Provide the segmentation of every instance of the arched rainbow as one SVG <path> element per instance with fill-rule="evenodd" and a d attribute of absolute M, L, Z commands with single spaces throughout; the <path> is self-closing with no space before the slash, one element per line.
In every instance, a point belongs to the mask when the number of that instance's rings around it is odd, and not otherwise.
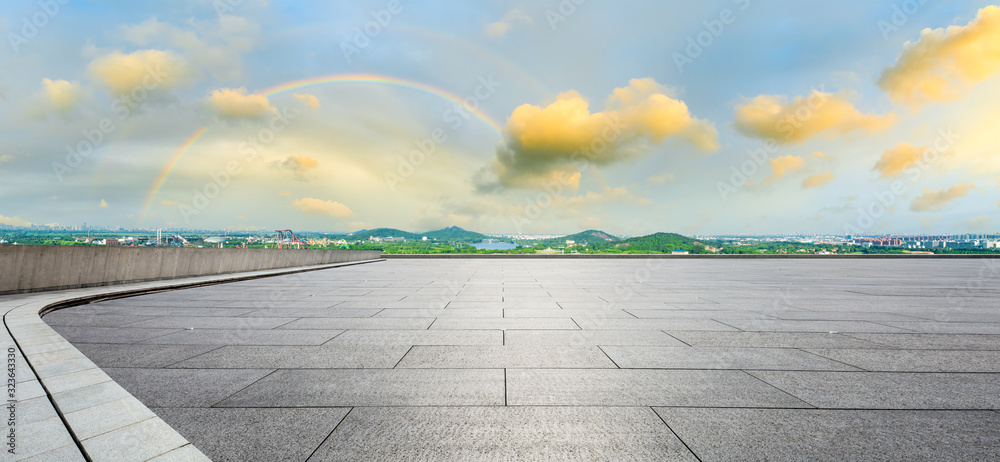
<path fill-rule="evenodd" d="M 490 127 L 499 135 L 502 131 L 502 126 L 480 108 L 473 108 L 466 106 L 463 98 L 445 90 L 418 82 L 395 77 L 372 74 L 340 74 L 313 78 L 290 82 L 264 90 L 260 94 L 270 97 L 296 90 L 317 86 L 336 84 L 353 83 L 379 84 L 415 90 L 454 102 L 460 106 Z"/>
<path fill-rule="evenodd" d="M 415 81 L 389 76 L 373 74 L 338 74 L 295 81 L 282 84 L 257 93 L 269 97 L 306 88 L 325 85 L 358 83 L 359 84 L 377 84 L 410 89 L 441 98 L 455 103 L 488 126 L 499 135 L 502 134 L 502 126 L 479 107 L 474 108 L 466 106 L 463 98 L 445 90 Z M 160 190 L 169 178 L 173 169 L 207 131 L 210 127 L 206 126 L 199 129 L 181 146 L 167 163 L 157 178 L 148 194 L 139 218 L 139 224 L 148 214 L 150 209 Z"/>
<path fill-rule="evenodd" d="M 173 169 L 177 164 L 198 140 L 207 132 L 209 127 L 206 126 L 201 128 L 192 135 L 175 153 L 168 162 L 163 170 L 154 182 L 145 202 L 139 220 L 139 224 L 145 218 L 160 189 L 165 183 Z"/>

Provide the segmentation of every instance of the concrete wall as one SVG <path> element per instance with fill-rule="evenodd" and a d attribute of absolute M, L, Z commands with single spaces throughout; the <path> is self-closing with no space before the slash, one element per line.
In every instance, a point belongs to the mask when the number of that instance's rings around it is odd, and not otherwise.
<path fill-rule="evenodd" d="M 313 250 L 157 248 L 66 246 L 0 246 L 0 295 L 139 282 L 145 281 L 327 264 L 378 259 L 381 255 L 379 251 Z"/>

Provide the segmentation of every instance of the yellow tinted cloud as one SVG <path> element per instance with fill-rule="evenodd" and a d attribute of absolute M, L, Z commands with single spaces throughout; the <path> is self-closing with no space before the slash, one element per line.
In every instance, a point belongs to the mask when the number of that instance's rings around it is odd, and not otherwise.
<path fill-rule="evenodd" d="M 735 124 L 737 129 L 746 135 L 764 139 L 772 139 L 779 144 L 799 144 L 814 137 L 825 134 L 829 137 L 844 136 L 853 132 L 871 133 L 887 129 L 892 126 L 896 119 L 895 114 L 881 115 L 863 114 L 854 107 L 843 94 L 832 94 L 815 90 L 807 97 L 796 97 L 790 101 L 786 97 L 778 95 L 760 95 L 735 107 Z"/>
<path fill-rule="evenodd" d="M 57 111 L 66 111 L 75 107 L 80 95 L 80 90 L 79 85 L 65 80 L 53 80 L 46 78 L 42 80 L 43 88 L 43 94 L 49 107 Z"/>
<path fill-rule="evenodd" d="M 505 140 L 498 149 L 494 161 L 478 173 L 474 181 L 480 192 L 504 188 L 537 188 L 555 179 L 564 184 L 578 184 L 583 163 L 590 162 L 600 165 L 615 163 L 635 156 L 642 151 L 636 147 L 647 142 L 661 143 L 668 138 L 682 139 L 703 151 L 712 151 L 719 148 L 717 131 L 712 123 L 692 117 L 685 103 L 667 96 L 664 88 L 651 79 L 632 79 L 629 86 L 616 89 L 606 101 L 604 111 L 591 113 L 588 100 L 575 91 L 562 92 L 551 104 L 543 107 L 527 104 L 517 107 L 508 119 Z"/>
<path fill-rule="evenodd" d="M 279 163 L 276 163 L 278 168 L 290 171 L 294 174 L 295 178 L 300 181 L 306 181 L 308 173 L 319 165 L 319 162 L 315 159 L 305 155 L 291 155 L 285 160 Z"/>
<path fill-rule="evenodd" d="M 18 217 L 7 217 L 0 214 L 0 224 L 8 226 L 13 226 L 24 227 L 33 225 L 33 223 L 29 222 Z"/>
<path fill-rule="evenodd" d="M 103 198 L 100 202 L 100 207 L 103 208 L 109 208 L 109 205 Z"/>
<path fill-rule="evenodd" d="M 668 181 L 673 181 L 676 177 L 676 175 L 672 173 L 668 173 L 658 176 L 654 176 L 647 179 L 647 182 L 654 184 L 662 184 Z"/>
<path fill-rule="evenodd" d="M 274 108 L 270 104 L 266 96 L 257 94 L 246 95 L 247 91 L 244 87 L 237 89 L 221 89 L 213 91 L 209 99 L 209 104 L 220 117 L 233 119 L 244 118 L 257 118 L 273 112 Z"/>
<path fill-rule="evenodd" d="M 802 187 L 805 188 L 819 187 L 823 186 L 827 184 L 835 178 L 835 175 L 829 171 L 825 171 L 818 174 L 812 175 L 804 179 L 802 183 Z"/>
<path fill-rule="evenodd" d="M 959 98 L 967 87 L 979 83 L 1000 72 L 1000 7 L 991 5 L 979 10 L 976 18 L 965 26 L 951 26 L 946 29 L 924 29 L 916 42 L 907 42 L 896 63 L 883 71 L 878 83 L 894 102 L 902 103 L 915 107 L 927 102 L 948 101 Z"/>
<path fill-rule="evenodd" d="M 785 177 L 789 172 L 801 172 L 805 170 L 806 166 L 805 160 L 801 157 L 789 155 L 786 156 L 769 159 L 769 163 L 772 169 L 772 175 L 765 179 L 765 182 L 779 180 Z"/>
<path fill-rule="evenodd" d="M 314 95 L 306 93 L 302 94 L 297 94 L 293 94 L 294 98 L 302 102 L 312 109 L 316 109 L 320 108 L 321 104 L 318 98 Z"/>
<path fill-rule="evenodd" d="M 516 9 L 509 12 L 499 21 L 487 24 L 484 28 L 485 35 L 492 37 L 502 37 L 511 29 L 514 21 L 522 21 L 530 24 L 532 21 L 531 17 L 519 10 Z"/>
<path fill-rule="evenodd" d="M 187 78 L 190 73 L 189 66 L 182 58 L 170 51 L 152 50 L 142 50 L 127 54 L 116 52 L 95 59 L 89 66 L 90 72 L 100 80 L 116 94 L 130 93 L 141 86 L 148 91 L 161 90 L 168 90 Z"/>
<path fill-rule="evenodd" d="M 927 150 L 927 147 L 919 147 L 904 143 L 900 143 L 899 145 L 884 152 L 879 160 L 874 166 L 874 170 L 879 171 L 882 177 L 889 177 L 897 175 L 906 169 L 919 162 L 922 157 Z"/>
<path fill-rule="evenodd" d="M 338 218 L 347 218 L 355 215 L 346 205 L 334 201 L 311 198 L 307 197 L 293 201 L 292 206 L 307 214 L 321 215 L 325 215 Z"/>
<path fill-rule="evenodd" d="M 923 194 L 911 200 L 910 206 L 911 210 L 916 212 L 935 211 L 941 210 L 944 206 L 954 200 L 965 196 L 975 188 L 975 184 L 960 183 L 945 190 L 934 190 L 927 188 L 923 188 Z"/>

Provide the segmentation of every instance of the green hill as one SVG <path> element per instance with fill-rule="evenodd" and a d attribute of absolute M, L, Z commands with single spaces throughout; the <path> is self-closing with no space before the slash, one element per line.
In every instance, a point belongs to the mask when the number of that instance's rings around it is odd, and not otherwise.
<path fill-rule="evenodd" d="M 357 231 L 351 234 L 351 238 L 356 239 L 366 240 L 370 237 L 386 238 L 387 237 L 402 237 L 408 240 L 420 240 L 423 236 L 417 234 L 392 228 L 377 228 L 377 229 Z"/>
<path fill-rule="evenodd" d="M 630 238 L 616 243 L 608 243 L 602 248 L 616 248 L 623 251 L 633 251 L 654 252 L 669 253 L 675 250 L 696 250 L 696 241 L 691 238 L 674 233 L 656 233 L 651 235 Z"/>
<path fill-rule="evenodd" d="M 536 243 L 551 246 L 560 246 L 565 245 L 565 241 L 569 240 L 574 241 L 578 246 L 586 243 L 590 246 L 595 245 L 601 245 L 620 241 L 620 239 L 608 233 L 598 230 L 588 230 L 579 233 L 548 239 L 541 240 Z"/>
<path fill-rule="evenodd" d="M 490 237 L 483 234 L 463 229 L 455 226 L 451 226 L 443 229 L 428 232 L 421 234 L 431 240 L 439 241 L 470 242 L 479 242 Z"/>
<path fill-rule="evenodd" d="M 587 244 L 617 242 L 621 240 L 618 237 L 599 230 L 588 230 L 582 232 L 562 237 L 561 240 L 572 240 L 579 244 L 586 242 Z"/>

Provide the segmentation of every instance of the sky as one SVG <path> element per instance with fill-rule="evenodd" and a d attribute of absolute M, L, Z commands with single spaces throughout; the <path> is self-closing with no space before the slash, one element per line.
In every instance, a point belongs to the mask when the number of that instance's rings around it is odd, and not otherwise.
<path fill-rule="evenodd" d="M 631 236 L 663 231 L 690 234 L 798 233 L 863 234 L 996 233 L 1000 226 L 1000 142 L 995 135 L 1000 103 L 1000 7 L 983 1 L 776 1 L 748 0 L 612 2 L 598 0 L 480 1 L 354 0 L 350 1 L 180 0 L 142 2 L 43 0 L 5 3 L 0 12 L 0 223 L 251 230 L 353 231 L 387 226 L 420 233 L 453 225 L 485 233 L 567 234 L 590 228 Z"/>

